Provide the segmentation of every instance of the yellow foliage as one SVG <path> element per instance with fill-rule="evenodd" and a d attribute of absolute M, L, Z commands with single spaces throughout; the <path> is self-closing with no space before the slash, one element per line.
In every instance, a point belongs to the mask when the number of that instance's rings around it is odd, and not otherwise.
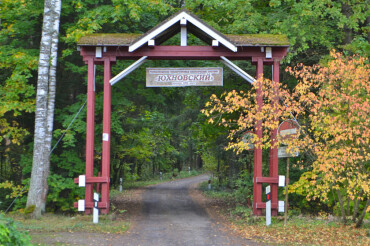
<path fill-rule="evenodd" d="M 294 68 L 286 69 L 300 81 L 291 93 L 282 83 L 261 78 L 254 83 L 252 91 L 244 92 L 231 91 L 223 93 L 219 98 L 213 94 L 202 113 L 209 117 L 209 122 L 220 124 L 230 129 L 228 137 L 230 141 L 227 148 L 234 150 L 238 153 L 246 149 L 246 145 L 240 141 L 240 135 L 246 131 L 259 131 L 258 127 L 261 123 L 263 135 L 260 139 L 256 133 L 252 140 L 256 148 L 268 148 L 279 145 L 281 140 L 277 138 L 270 138 L 272 131 L 276 130 L 280 122 L 290 118 L 308 119 L 306 124 L 301 129 L 302 134 L 299 139 L 291 139 L 288 143 L 288 151 L 310 151 L 314 156 L 315 160 L 312 167 L 312 172 L 302 175 L 300 182 L 292 186 L 290 192 L 295 191 L 299 193 L 305 189 L 311 198 L 327 199 L 327 193 L 334 189 L 344 190 L 348 198 L 370 197 L 369 184 L 370 176 L 369 172 L 370 154 L 369 142 L 370 136 L 370 103 L 369 62 L 367 58 L 361 57 L 354 57 L 346 58 L 340 53 L 331 52 L 331 59 L 326 66 L 315 65 L 311 66 L 305 66 L 301 64 Z M 262 106 L 258 106 L 257 100 L 264 102 Z M 262 97 L 258 98 L 257 91 L 261 91 Z M 239 117 L 229 117 L 236 113 Z"/>

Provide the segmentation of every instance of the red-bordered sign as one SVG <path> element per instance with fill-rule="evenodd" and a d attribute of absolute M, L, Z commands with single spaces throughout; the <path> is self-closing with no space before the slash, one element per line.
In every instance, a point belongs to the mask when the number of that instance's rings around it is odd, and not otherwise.
<path fill-rule="evenodd" d="M 279 127 L 278 128 L 278 132 L 277 132 L 279 139 L 283 145 L 288 145 L 288 141 L 298 137 L 299 135 L 299 131 L 300 127 L 298 123 L 294 120 L 288 119 L 281 123 Z"/>

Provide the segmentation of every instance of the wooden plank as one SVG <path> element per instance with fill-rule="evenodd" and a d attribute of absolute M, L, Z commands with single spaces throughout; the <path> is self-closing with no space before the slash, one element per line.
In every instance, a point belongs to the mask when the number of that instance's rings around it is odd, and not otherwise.
<path fill-rule="evenodd" d="M 109 179 L 108 177 L 86 177 L 86 183 L 90 183 L 88 184 L 95 183 L 106 183 L 110 180 Z M 74 183 L 79 183 L 79 178 L 75 178 L 74 181 Z"/>
<path fill-rule="evenodd" d="M 98 208 L 104 209 L 109 207 L 106 205 L 109 205 L 105 202 L 98 202 Z M 93 208 L 94 206 L 94 202 L 85 202 L 85 209 L 88 208 Z M 77 208 L 78 208 L 78 202 L 74 202 L 74 207 Z"/>
<path fill-rule="evenodd" d="M 264 202 L 257 202 L 256 204 L 256 208 L 258 209 L 262 209 L 266 208 L 266 203 Z M 273 209 L 277 209 L 278 207 L 278 203 L 271 203 L 271 208 Z"/>
<path fill-rule="evenodd" d="M 266 203 L 264 202 L 260 202 L 256 203 L 257 210 L 258 209 L 262 209 L 266 208 Z M 271 203 L 271 208 L 274 209 L 278 209 L 279 207 L 278 205 L 280 204 L 276 203 Z M 289 205 L 288 206 L 289 208 Z"/>
<path fill-rule="evenodd" d="M 256 177 L 256 182 L 259 183 L 263 183 L 278 184 L 279 180 L 279 178 L 277 177 Z"/>
<path fill-rule="evenodd" d="M 109 56 L 111 60 L 120 59 L 124 59 L 135 60 L 144 56 L 148 56 L 148 59 L 155 60 L 159 60 L 163 59 L 170 60 L 219 60 L 221 55 L 230 60 L 241 60 L 252 59 L 252 62 L 257 62 L 260 58 L 264 65 L 272 64 L 273 60 L 276 59 L 280 60 L 287 54 L 287 47 L 278 47 L 274 48 L 273 59 L 269 59 L 265 58 L 265 54 L 261 52 L 260 47 L 245 47 L 237 52 L 233 52 L 221 46 L 216 49 L 211 46 L 167 46 L 161 45 L 153 48 L 147 47 L 143 47 L 134 52 L 128 52 L 128 48 L 126 47 L 117 46 L 107 47 L 107 52 L 104 53 L 104 56 Z M 84 56 L 84 60 L 88 59 L 88 57 L 92 56 L 96 62 L 101 61 L 102 63 L 104 58 L 95 58 L 95 47 L 83 46 L 85 47 L 81 47 L 81 55 Z"/>

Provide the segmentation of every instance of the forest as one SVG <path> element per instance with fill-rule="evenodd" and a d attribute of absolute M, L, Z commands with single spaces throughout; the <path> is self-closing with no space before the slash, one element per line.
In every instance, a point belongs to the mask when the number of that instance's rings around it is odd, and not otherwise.
<path fill-rule="evenodd" d="M 290 44 L 289 51 L 281 64 L 280 85 L 285 104 L 289 106 L 290 112 L 280 105 L 265 110 L 264 127 L 267 133 L 275 124 L 268 115 L 275 112 L 280 122 L 293 113 L 302 126 L 302 134 L 294 144 L 299 150 L 299 156 L 291 158 L 289 198 L 290 207 L 304 213 L 328 213 L 341 216 L 345 222 L 349 217 L 359 225 L 368 217 L 370 195 L 369 182 L 370 161 L 369 148 L 369 117 L 370 111 L 369 96 L 370 16 L 368 2 L 363 0 L 304 0 L 300 1 L 284 0 L 163 0 L 63 0 L 61 5 L 56 78 L 55 110 L 52 135 L 46 211 L 74 213 L 73 203 L 85 193 L 74 183 L 74 179 L 85 172 L 86 108 L 87 67 L 77 49 L 77 42 L 84 35 L 94 33 L 122 33 L 143 34 L 184 7 L 217 30 L 226 34 L 282 34 L 287 36 Z M 240 132 L 251 129 L 256 119 L 253 115 L 255 88 L 225 66 L 223 87 L 146 88 L 145 83 L 145 67 L 223 67 L 219 61 L 149 61 L 112 88 L 111 188 L 117 188 L 121 177 L 124 181 L 145 180 L 159 176 L 160 172 L 172 174 L 184 170 L 206 170 L 213 174 L 217 186 L 234 191 L 247 205 L 253 197 L 253 152 L 240 145 Z M 44 0 L 1 0 L 0 6 L 0 211 L 6 211 L 17 196 L 11 210 L 25 210 L 31 176 L 34 148 L 36 95 L 44 6 Z M 97 68 L 96 74 L 95 157 L 96 174 L 101 164 L 102 150 L 103 69 Z M 268 176 L 268 165 L 270 142 L 263 140 L 264 173 Z M 114 77 L 133 61 L 119 61 L 111 68 Z M 235 62 L 251 75 L 255 75 L 255 66 L 248 61 Z M 268 96 L 272 81 L 264 80 L 258 83 Z M 279 159 L 279 175 L 286 175 L 286 160 Z M 203 44 L 197 37 L 189 34 L 188 45 Z M 167 41 L 167 45 L 178 45 L 179 35 Z M 271 78 L 271 68 L 266 68 L 264 78 Z"/>

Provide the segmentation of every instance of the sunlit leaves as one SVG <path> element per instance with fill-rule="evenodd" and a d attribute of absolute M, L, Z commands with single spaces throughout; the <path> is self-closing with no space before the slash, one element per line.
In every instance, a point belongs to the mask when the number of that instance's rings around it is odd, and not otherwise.
<path fill-rule="evenodd" d="M 270 138 L 270 132 L 277 129 L 279 123 L 292 115 L 299 119 L 303 119 L 305 123 L 301 129 L 302 135 L 297 139 L 291 139 L 287 149 L 293 152 L 298 148 L 313 155 L 314 160 L 312 170 L 304 174 L 299 182 L 290 189 L 300 194 L 306 194 L 308 199 L 320 199 L 326 202 L 331 191 L 338 191 L 343 196 L 351 200 L 360 199 L 367 199 L 370 195 L 369 183 L 370 143 L 370 108 L 369 63 L 367 58 L 356 56 L 347 58 L 339 53 L 331 52 L 331 59 L 325 66 L 317 65 L 310 67 L 301 64 L 294 68 L 286 69 L 300 81 L 292 93 L 276 82 L 260 79 L 254 84 L 254 89 L 246 93 L 233 91 L 226 92 L 219 97 L 212 95 L 203 112 L 209 119 L 209 123 L 222 125 L 229 129 L 229 136 L 230 142 L 228 148 L 234 149 L 238 152 L 246 149 L 247 144 L 242 143 L 240 135 L 247 130 L 257 131 L 257 121 L 262 121 L 263 135 L 260 140 L 255 134 L 252 141 L 257 147 L 268 148 L 279 144 L 279 139 L 275 140 Z M 258 109 L 256 91 L 260 89 L 263 96 L 263 107 Z M 280 102 L 276 104 L 277 89 L 280 88 L 278 93 Z"/>
<path fill-rule="evenodd" d="M 331 52 L 331 59 L 326 66 L 319 66 L 307 67 L 301 65 L 294 69 L 289 69 L 300 81 L 295 91 L 295 96 L 302 104 L 306 105 L 311 124 L 306 133 L 312 136 L 311 147 L 317 158 L 313 165 L 311 180 L 315 181 L 315 189 L 309 190 L 308 197 L 315 198 L 328 199 L 327 194 L 332 190 L 342 190 L 351 200 L 369 198 L 370 192 L 368 183 L 369 179 L 369 165 L 370 157 L 369 153 L 370 123 L 369 117 L 370 111 L 369 63 L 367 58 L 361 57 L 355 57 L 345 58 L 342 54 Z M 302 177 L 299 183 L 309 182 Z M 312 91 L 317 91 L 313 95 Z"/>
<path fill-rule="evenodd" d="M 246 92 L 242 91 L 238 92 L 234 90 L 232 91 L 223 93 L 219 99 L 215 94 L 210 97 L 210 101 L 206 103 L 206 107 L 202 112 L 209 117 L 209 123 L 214 123 L 230 129 L 228 136 L 230 140 L 228 148 L 236 150 L 237 152 L 247 149 L 247 145 L 242 142 L 241 136 L 245 131 L 250 130 L 254 131 L 257 130 L 256 126 L 258 121 L 262 121 L 263 136 L 261 140 L 254 134 L 252 141 L 256 146 L 268 149 L 273 146 L 278 146 L 280 139 L 270 139 L 270 132 L 278 129 L 279 123 L 283 120 L 291 117 L 291 113 L 297 114 L 301 108 L 292 100 L 289 92 L 281 83 L 265 79 L 259 79 L 254 85 L 252 90 Z M 257 98 L 256 91 L 260 89 L 263 100 L 263 105 L 260 111 L 257 103 Z M 281 99 L 282 103 L 278 103 Z"/>

